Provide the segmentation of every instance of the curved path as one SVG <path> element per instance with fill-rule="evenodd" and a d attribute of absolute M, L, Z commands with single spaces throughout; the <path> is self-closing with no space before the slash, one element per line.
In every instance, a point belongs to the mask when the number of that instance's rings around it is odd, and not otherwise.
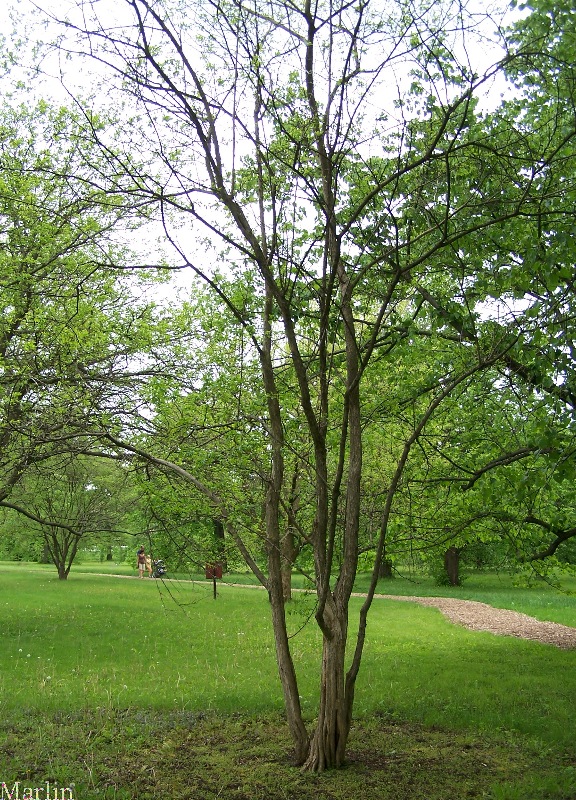
<path fill-rule="evenodd" d="M 498 635 L 505 635 L 537 641 L 555 646 L 562 649 L 576 649 L 576 628 L 548 621 L 541 621 L 523 613 L 511 610 L 497 608 L 478 601 L 439 597 L 423 597 L 376 594 L 374 598 L 416 603 L 425 606 L 438 608 L 452 623 L 461 625 L 471 630 L 488 632 Z M 246 584 L 229 584 L 225 585 L 241 588 L 263 589 L 262 585 Z M 90 573 L 110 577 L 135 578 L 137 576 L 124 576 L 107 573 Z M 364 594 L 354 593 L 353 596 L 364 597 Z M 190 581 L 194 583 L 204 583 L 204 581 Z"/>
<path fill-rule="evenodd" d="M 451 622 L 462 625 L 472 630 L 490 632 L 497 635 L 509 635 L 550 644 L 563 649 L 576 649 L 576 628 L 548 621 L 541 621 L 518 611 L 496 608 L 485 603 L 476 601 L 437 597 L 421 597 L 386 595 L 376 595 L 376 597 L 397 601 L 412 602 L 425 606 L 438 608 Z"/>

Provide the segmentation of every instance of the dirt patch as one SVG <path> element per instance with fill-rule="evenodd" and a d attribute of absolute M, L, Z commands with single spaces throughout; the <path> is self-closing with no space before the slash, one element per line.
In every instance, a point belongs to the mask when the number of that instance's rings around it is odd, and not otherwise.
<path fill-rule="evenodd" d="M 376 597 L 398 601 L 413 602 L 425 606 L 438 608 L 450 621 L 472 630 L 490 632 L 497 635 L 507 635 L 547 643 L 563 649 L 576 649 L 576 628 L 548 621 L 541 621 L 522 613 L 511 610 L 499 609 L 478 601 L 436 597 L 420 597 L 385 595 L 376 595 Z"/>

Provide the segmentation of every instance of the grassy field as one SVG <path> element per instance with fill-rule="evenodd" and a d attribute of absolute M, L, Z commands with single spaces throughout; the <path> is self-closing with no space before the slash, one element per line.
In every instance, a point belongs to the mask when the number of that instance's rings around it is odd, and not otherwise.
<path fill-rule="evenodd" d="M 100 577 L 101 565 L 83 565 L 63 583 L 45 566 L 4 564 L 0 593 L 0 621 L 3 633 L 0 654 L 0 784 L 34 786 L 74 784 L 75 799 L 165 797 L 249 799 L 429 800 L 483 798 L 494 800 L 570 800 L 576 798 L 576 750 L 573 719 L 576 694 L 576 653 L 536 643 L 468 631 L 450 624 L 434 609 L 385 600 L 375 600 L 356 697 L 356 722 L 350 742 L 350 766 L 336 775 L 307 776 L 290 766 L 290 744 L 283 720 L 266 593 L 220 585 L 218 600 L 213 600 L 209 584 Z M 509 579 L 479 575 L 456 594 L 576 626 L 576 597 L 543 585 L 530 589 L 514 589 Z M 317 700 L 318 631 L 307 621 L 313 609 L 313 597 L 298 593 L 290 611 L 293 652 L 300 678 L 303 708 L 312 722 Z M 447 594 L 423 579 L 417 584 L 396 580 L 382 588 L 388 594 Z M 352 627 L 361 600 L 353 600 Z M 120 567 L 120 574 L 134 575 L 132 567 Z"/>

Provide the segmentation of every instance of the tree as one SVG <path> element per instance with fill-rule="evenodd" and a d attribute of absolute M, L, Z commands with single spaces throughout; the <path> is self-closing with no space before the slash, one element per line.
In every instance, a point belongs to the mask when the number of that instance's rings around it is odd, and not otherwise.
<path fill-rule="evenodd" d="M 145 440 L 149 452 L 161 456 L 168 453 L 182 464 L 193 465 L 194 474 L 210 492 L 226 499 L 228 515 L 233 512 L 235 528 L 241 531 L 242 547 L 260 570 L 266 563 L 262 530 L 269 456 L 264 433 L 266 426 L 266 400 L 258 384 L 258 365 L 248 336 L 236 324 L 229 309 L 206 291 L 195 288 L 193 297 L 178 310 L 174 326 L 174 339 L 181 343 L 174 358 L 178 365 L 177 375 L 152 379 L 148 384 L 146 398 L 154 413 L 149 422 L 150 436 Z M 179 561 L 178 549 L 184 550 L 198 568 L 207 562 L 234 559 L 234 538 L 221 518 L 214 517 L 214 505 L 208 494 L 192 495 L 183 491 L 177 477 L 164 470 L 154 470 L 148 464 L 141 484 L 152 510 L 151 527 L 164 529 L 161 545 L 175 563 Z M 298 435 L 299 421 L 293 393 L 289 390 L 282 398 L 290 438 L 289 479 L 283 489 L 281 519 L 281 562 L 284 599 L 290 600 L 292 571 L 307 539 L 302 533 L 311 523 L 306 477 L 307 441 Z M 226 290 L 246 300 L 249 288 L 237 281 Z M 222 535 L 226 537 L 228 545 L 224 550 Z M 220 287 L 226 284 L 222 277 Z"/>
<path fill-rule="evenodd" d="M 370 605 L 406 465 L 429 425 L 450 396 L 470 390 L 477 374 L 499 364 L 541 387 L 536 371 L 524 363 L 527 316 L 497 325 L 480 316 L 480 302 L 510 292 L 506 265 L 517 262 L 518 246 L 524 254 L 549 202 L 554 205 L 554 224 L 564 225 L 573 213 L 572 197 L 558 204 L 558 179 L 572 170 L 574 127 L 564 102 L 549 89 L 562 80 L 550 65 L 547 35 L 528 35 L 507 43 L 491 65 L 476 65 L 469 58 L 476 37 L 486 38 L 490 19 L 477 22 L 458 4 L 436 4 L 431 10 L 411 1 L 384 8 L 379 4 L 256 2 L 151 3 L 146 0 L 126 0 L 118 17 L 102 3 L 81 6 L 84 15 L 67 18 L 63 48 L 94 56 L 119 78 L 119 88 L 138 107 L 144 129 L 132 126 L 123 145 L 92 131 L 107 158 L 108 184 L 118 192 L 118 175 L 128 176 L 131 196 L 157 205 L 169 238 L 192 273 L 207 283 L 243 330 L 259 367 L 260 395 L 267 411 L 259 451 L 267 454 L 264 526 L 268 570 L 265 576 L 244 545 L 227 497 L 180 462 L 177 453 L 155 454 L 138 439 L 111 435 L 110 442 L 186 479 L 224 523 L 269 592 L 280 676 L 298 764 L 316 771 L 343 764 Z M 293 427 L 297 427 L 312 505 L 310 526 L 301 532 L 313 554 L 317 622 L 323 637 L 319 710 L 311 735 L 303 720 L 287 630 L 282 579 L 283 502 L 290 492 Z M 365 442 L 376 378 L 384 375 L 378 402 L 410 410 L 402 437 L 395 441 L 382 507 L 373 576 L 348 663 L 349 603 L 358 564 Z M 546 74 L 549 113 L 537 121 L 522 100 L 491 110 L 486 88 L 507 70 L 521 81 L 536 59 Z M 243 281 L 241 298 L 210 261 L 210 246 Z M 176 227 L 179 218 L 202 229 L 208 238 L 194 250 Z M 427 337 L 434 358 L 413 360 L 413 343 Z M 150 158 L 147 170 L 135 164 L 138 141 L 145 141 Z M 525 285 L 533 279 L 527 262 L 521 262 Z"/>
<path fill-rule="evenodd" d="M 30 107 L 7 98 L 0 119 L 0 330 L 0 504 L 10 508 L 10 495 L 28 471 L 61 455 L 99 447 L 102 430 L 121 425 L 119 410 L 129 410 L 136 397 L 137 387 L 151 371 L 142 363 L 143 353 L 150 350 L 154 335 L 154 305 L 138 298 L 138 282 L 121 270 L 126 251 L 118 237 L 120 228 L 137 224 L 138 211 L 96 187 L 93 179 L 98 169 L 95 153 L 87 146 L 82 118 L 63 108 L 53 108 L 44 101 Z"/>
<path fill-rule="evenodd" d="M 406 560 L 411 552 L 424 562 L 430 558 L 436 575 L 440 561 L 447 554 L 446 565 L 453 569 L 451 582 L 458 582 L 457 564 L 461 553 L 465 556 L 471 545 L 495 547 L 500 563 L 507 568 L 522 568 L 545 556 L 553 567 L 552 554 L 567 543 L 574 525 L 573 503 L 569 495 L 574 453 L 574 423 L 569 409 L 525 385 L 513 383 L 501 364 L 476 376 L 468 391 L 454 394 L 426 428 L 408 465 L 397 494 L 397 506 L 391 522 L 396 535 L 388 538 L 388 550 L 396 560 Z M 374 458 L 381 458 L 388 448 L 384 436 L 402 436 L 402 427 L 410 424 L 411 409 L 399 407 L 384 419 L 379 409 L 376 419 L 379 424 L 372 433 L 368 457 L 371 469 L 375 469 Z M 378 495 L 373 491 L 368 496 L 378 503 Z"/>
<path fill-rule="evenodd" d="M 89 537 L 95 543 L 103 533 L 120 532 L 124 513 L 126 493 L 122 486 L 127 477 L 117 466 L 78 457 L 61 457 L 57 459 L 48 459 L 29 469 L 10 499 L 10 507 L 18 511 L 29 521 L 31 530 L 42 539 L 62 581 L 67 578 L 80 546 L 86 546 Z"/>

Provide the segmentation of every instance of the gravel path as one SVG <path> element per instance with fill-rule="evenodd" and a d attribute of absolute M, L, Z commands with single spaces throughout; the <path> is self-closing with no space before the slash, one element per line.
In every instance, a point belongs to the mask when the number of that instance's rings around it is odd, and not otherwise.
<path fill-rule="evenodd" d="M 509 635 L 550 644 L 563 649 L 576 649 L 576 628 L 548 621 L 541 621 L 522 613 L 510 610 L 495 608 L 484 603 L 476 601 L 436 597 L 417 597 L 386 595 L 376 595 L 376 597 L 398 601 L 413 602 L 426 606 L 438 608 L 451 622 L 462 625 L 471 630 L 490 632 L 497 635 Z"/>

